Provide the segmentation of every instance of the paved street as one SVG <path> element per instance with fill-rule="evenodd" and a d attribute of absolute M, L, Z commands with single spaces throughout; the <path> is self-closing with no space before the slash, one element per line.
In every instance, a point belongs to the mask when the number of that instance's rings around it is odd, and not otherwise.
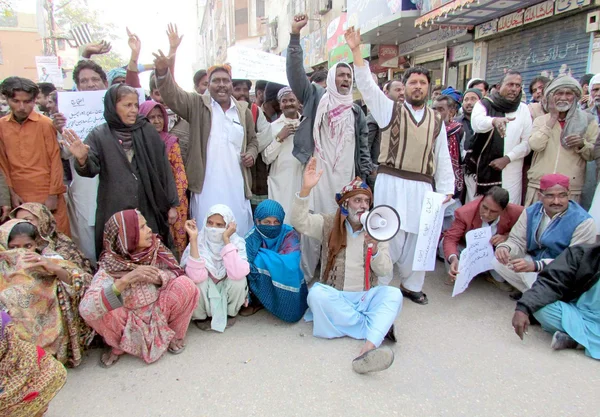
<path fill-rule="evenodd" d="M 134 357 L 123 357 L 112 369 L 98 367 L 100 349 L 90 352 L 83 365 L 69 372 L 68 382 L 52 403 L 46 417 L 101 416 L 153 417 L 246 416 L 467 416 L 471 417 L 516 416 L 561 416 L 594 417 L 600 414 L 600 363 L 585 356 L 582 351 L 552 352 L 549 347 L 551 337 L 538 326 L 531 328 L 525 341 L 521 342 L 512 330 L 511 321 L 514 304 L 507 295 L 483 280 L 473 282 L 467 292 L 452 300 L 450 286 L 444 285 L 441 273 L 427 275 L 425 288 L 431 303 L 426 307 L 406 301 L 397 323 L 401 339 L 397 345 L 391 345 L 397 357 L 391 369 L 381 373 L 361 376 L 352 372 L 351 363 L 363 343 L 352 339 L 323 340 L 312 337 L 312 325 L 303 322 L 292 325 L 282 323 L 263 311 L 250 318 L 240 318 L 234 326 L 223 334 L 202 332 L 192 325 L 188 332 L 186 352 L 178 356 L 168 354 L 150 367 Z"/>

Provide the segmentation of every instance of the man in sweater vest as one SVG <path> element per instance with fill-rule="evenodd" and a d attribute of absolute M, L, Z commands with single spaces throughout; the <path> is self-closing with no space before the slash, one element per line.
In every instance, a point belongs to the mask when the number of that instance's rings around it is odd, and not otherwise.
<path fill-rule="evenodd" d="M 322 243 L 321 257 L 323 261 L 320 282 L 313 285 L 308 294 L 309 309 L 304 319 L 314 322 L 313 334 L 317 337 L 334 338 L 347 336 L 366 341 L 359 355 L 353 362 L 353 369 L 358 373 L 380 371 L 390 367 L 394 359 L 393 350 L 379 347 L 385 338 L 396 341 L 393 324 L 402 306 L 402 296 L 397 288 L 386 286 L 375 286 L 382 277 L 391 275 L 392 264 L 386 243 L 379 243 L 367 234 L 360 221 L 360 216 L 371 207 L 372 193 L 368 186 L 358 177 L 345 187 L 335 196 L 339 207 L 335 214 L 309 214 L 309 196 L 324 171 L 317 172 L 317 161 L 314 157 L 309 160 L 304 173 L 301 191 L 296 196 L 291 215 L 291 224 L 299 232 Z M 370 289 L 365 292 L 365 257 L 368 245 L 372 245 L 372 258 L 370 276 Z"/>
<path fill-rule="evenodd" d="M 413 271 L 413 261 L 417 242 L 422 204 L 426 193 L 433 190 L 446 196 L 444 203 L 449 202 L 454 192 L 454 175 L 450 158 L 445 127 L 439 113 L 425 106 L 430 82 L 430 75 L 427 69 L 420 67 L 411 68 L 404 73 L 405 103 L 392 101 L 381 92 L 371 77 L 368 65 L 364 61 L 360 52 L 360 32 L 350 27 L 345 34 L 347 42 L 353 53 L 357 85 L 367 105 L 382 131 L 374 200 L 376 205 L 389 204 L 399 212 L 402 228 L 390 244 L 390 255 L 393 262 L 398 265 L 401 279 L 401 290 L 406 297 L 419 304 L 428 304 L 427 296 L 422 292 L 425 275 L 425 271 Z"/>
<path fill-rule="evenodd" d="M 596 231 L 593 219 L 583 208 L 569 198 L 569 178 L 561 174 L 549 174 L 541 177 L 540 186 L 539 201 L 525 209 L 510 233 L 507 241 L 498 245 L 495 252 L 496 258 L 492 263 L 494 270 L 519 291 L 524 292 L 532 287 L 537 278 L 538 273 L 551 262 L 567 248 L 578 244 L 595 243 L 596 237 Z"/>

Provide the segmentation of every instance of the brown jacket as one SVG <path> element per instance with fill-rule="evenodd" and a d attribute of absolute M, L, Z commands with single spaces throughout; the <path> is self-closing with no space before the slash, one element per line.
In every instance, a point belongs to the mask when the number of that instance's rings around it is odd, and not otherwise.
<path fill-rule="evenodd" d="M 210 95 L 200 95 L 196 93 L 188 93 L 176 84 L 170 72 L 164 76 L 156 78 L 158 87 L 165 104 L 178 115 L 190 123 L 189 138 L 189 145 L 185 167 L 188 180 L 188 190 L 198 194 L 202 192 L 205 176 L 208 140 L 211 132 L 212 110 Z M 244 128 L 244 137 L 242 145 L 242 151 L 251 155 L 256 162 L 258 153 L 258 144 L 252 115 L 247 103 L 232 99 L 237 109 L 241 124 Z M 244 181 L 244 191 L 247 199 L 251 198 L 252 178 L 250 168 L 242 167 L 242 173 Z"/>

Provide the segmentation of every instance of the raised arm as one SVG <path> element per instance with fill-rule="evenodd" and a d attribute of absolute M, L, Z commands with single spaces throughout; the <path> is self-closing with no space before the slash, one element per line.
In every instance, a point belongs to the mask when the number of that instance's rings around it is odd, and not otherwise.
<path fill-rule="evenodd" d="M 96 129 L 92 130 L 86 139 L 86 143 L 83 143 L 76 133 L 70 129 L 63 129 L 63 137 L 69 148 L 69 150 L 75 159 L 74 167 L 78 174 L 84 177 L 92 178 L 99 174 L 101 166 L 100 165 L 100 160 L 98 157 L 99 148 L 96 139 Z"/>
<path fill-rule="evenodd" d="M 189 122 L 192 117 L 192 112 L 193 102 L 197 95 L 196 93 L 189 93 L 185 91 L 175 83 L 173 76 L 169 68 L 173 66 L 174 56 L 166 56 L 159 49 L 158 53 L 154 53 L 155 61 L 155 73 L 158 87 L 165 104 L 177 114 Z"/>
<path fill-rule="evenodd" d="M 130 60 L 127 67 L 126 80 L 125 79 L 126 84 L 132 87 L 137 88 L 141 88 L 141 85 L 139 77 L 138 61 L 141 50 L 141 41 L 138 36 L 134 34 L 127 28 L 128 42 L 131 52 Z"/>
<path fill-rule="evenodd" d="M 346 41 L 351 50 L 353 55 L 356 84 L 361 93 L 363 99 L 380 128 L 384 128 L 388 126 L 392 117 L 394 102 L 386 96 L 379 88 L 373 79 L 367 62 L 362 57 L 360 49 L 361 44 L 360 37 L 360 30 L 355 31 L 353 27 L 349 27 L 345 33 Z"/>
<path fill-rule="evenodd" d="M 323 239 L 323 231 L 324 219 L 321 214 L 313 214 L 309 213 L 309 196 L 312 189 L 318 183 L 323 171 L 317 172 L 316 167 L 316 160 L 313 156 L 307 164 L 303 177 L 302 188 L 298 195 L 297 195 L 290 214 L 291 224 L 298 232 L 309 237 L 322 241 Z"/>
<path fill-rule="evenodd" d="M 290 42 L 286 59 L 286 71 L 289 84 L 297 98 L 302 104 L 306 103 L 316 87 L 312 85 L 308 79 L 304 70 L 303 59 L 303 52 L 300 43 L 300 31 L 308 22 L 308 17 L 305 13 L 294 16 L 291 29 Z"/>
<path fill-rule="evenodd" d="M 169 56 L 172 56 L 173 58 L 171 62 L 170 71 L 174 78 L 175 70 L 175 66 L 176 54 L 177 50 L 181 43 L 184 35 L 178 36 L 178 29 L 176 24 L 169 23 L 166 33 L 169 41 Z"/>

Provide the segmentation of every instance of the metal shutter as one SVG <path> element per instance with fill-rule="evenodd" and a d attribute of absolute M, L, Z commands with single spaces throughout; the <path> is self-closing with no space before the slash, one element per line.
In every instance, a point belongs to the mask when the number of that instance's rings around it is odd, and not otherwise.
<path fill-rule="evenodd" d="M 561 73 L 570 71 L 572 76 L 578 79 L 586 73 L 590 36 L 586 31 L 586 14 L 584 13 L 538 26 L 530 29 L 525 29 L 513 34 L 489 41 L 486 74 L 486 80 L 491 83 L 497 83 L 503 75 L 505 69 L 513 69 L 522 73 L 524 90 L 529 94 L 528 89 L 529 84 L 534 77 L 543 74 L 553 78 Z"/>

